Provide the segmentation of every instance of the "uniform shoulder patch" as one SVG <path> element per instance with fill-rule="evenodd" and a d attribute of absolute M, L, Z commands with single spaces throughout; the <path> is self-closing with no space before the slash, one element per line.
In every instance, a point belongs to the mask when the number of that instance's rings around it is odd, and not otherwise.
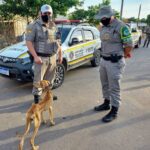
<path fill-rule="evenodd" d="M 29 34 L 33 31 L 33 24 L 29 24 L 26 29 L 26 33 Z"/>
<path fill-rule="evenodd" d="M 129 28 L 125 26 L 124 25 L 121 29 L 121 38 L 126 38 L 130 36 L 131 36 L 131 34 Z"/>
<path fill-rule="evenodd" d="M 27 28 L 26 31 L 26 33 L 31 33 L 32 31 L 32 29 Z"/>

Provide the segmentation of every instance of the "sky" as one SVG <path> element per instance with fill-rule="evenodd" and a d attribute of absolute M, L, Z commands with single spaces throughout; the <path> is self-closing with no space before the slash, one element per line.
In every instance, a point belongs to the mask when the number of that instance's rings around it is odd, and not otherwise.
<path fill-rule="evenodd" d="M 147 15 L 150 14 L 150 0 L 124 0 L 123 16 L 123 17 L 128 18 L 133 17 L 138 18 L 138 15 L 140 3 L 142 5 L 141 10 L 140 18 L 147 18 Z M 95 5 L 99 5 L 97 4 L 102 3 L 102 0 L 85 0 L 84 3 L 84 9 L 87 9 L 88 6 Z M 119 12 L 120 12 L 121 5 L 121 1 L 123 0 L 111 0 L 111 7 Z"/>

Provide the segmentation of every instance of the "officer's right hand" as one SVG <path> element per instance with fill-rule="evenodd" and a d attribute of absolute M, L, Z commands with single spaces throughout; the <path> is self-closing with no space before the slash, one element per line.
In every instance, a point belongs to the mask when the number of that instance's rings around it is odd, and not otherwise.
<path fill-rule="evenodd" d="M 35 57 L 34 58 L 34 62 L 38 64 L 42 64 L 43 63 L 41 57 L 37 56 Z"/>

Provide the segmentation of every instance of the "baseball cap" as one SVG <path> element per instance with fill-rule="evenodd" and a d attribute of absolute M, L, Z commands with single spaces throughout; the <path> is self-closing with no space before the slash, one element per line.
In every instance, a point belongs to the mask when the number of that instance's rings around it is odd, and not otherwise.
<path fill-rule="evenodd" d="M 42 7 L 41 5 L 41 11 L 42 13 L 49 12 L 52 14 L 53 12 L 52 7 L 50 5 L 46 4 L 45 3 Z"/>
<path fill-rule="evenodd" d="M 115 15 L 115 13 L 111 7 L 112 6 L 104 6 L 101 8 L 100 9 L 97 15 L 95 15 L 95 19 L 100 20 L 105 17 L 107 18 L 111 18 L 110 17 Z"/>

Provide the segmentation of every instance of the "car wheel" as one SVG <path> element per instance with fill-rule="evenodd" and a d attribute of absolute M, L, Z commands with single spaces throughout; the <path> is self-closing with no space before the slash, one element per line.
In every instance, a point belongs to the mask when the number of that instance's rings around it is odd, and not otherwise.
<path fill-rule="evenodd" d="M 94 57 L 91 61 L 91 63 L 92 67 L 96 67 L 99 66 L 100 62 L 100 50 L 99 49 L 94 52 Z"/>
<path fill-rule="evenodd" d="M 141 37 L 140 37 L 136 45 L 135 44 L 135 48 L 139 48 L 141 43 Z"/>
<path fill-rule="evenodd" d="M 55 77 L 53 87 L 53 89 L 57 88 L 61 86 L 64 80 L 65 74 L 65 68 L 63 64 L 57 64 Z"/>
<path fill-rule="evenodd" d="M 135 48 L 139 48 L 139 41 L 135 46 Z"/>

